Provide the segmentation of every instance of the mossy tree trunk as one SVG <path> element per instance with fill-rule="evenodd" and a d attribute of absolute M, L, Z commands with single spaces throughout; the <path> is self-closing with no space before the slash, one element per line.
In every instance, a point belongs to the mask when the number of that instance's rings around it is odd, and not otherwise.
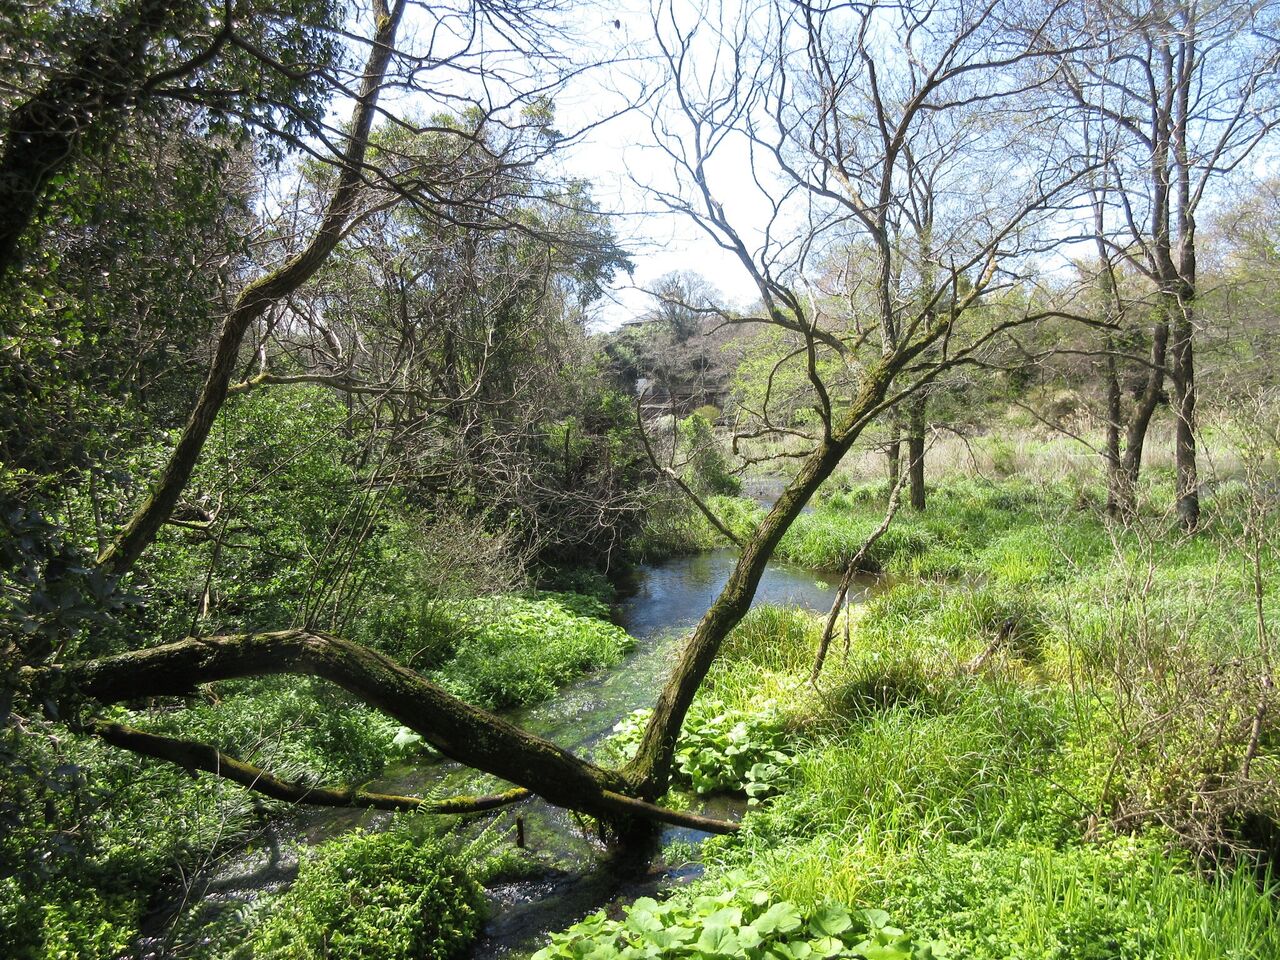
<path fill-rule="evenodd" d="M 909 502 L 913 510 L 921 512 L 926 509 L 925 473 L 927 396 L 923 392 L 913 398 L 909 407 L 908 455 L 909 483 Z"/>
<path fill-rule="evenodd" d="M 240 292 L 225 319 L 204 384 L 176 446 L 152 490 L 112 544 L 98 558 L 99 567 L 116 577 L 127 573 L 169 519 L 195 467 L 215 421 L 227 397 L 245 335 L 255 321 L 307 282 L 329 257 L 349 227 L 367 176 L 365 161 L 377 106 L 405 2 L 401 0 L 389 11 L 384 0 L 375 0 L 376 29 L 362 77 L 337 181 L 318 229 L 302 251 L 272 272 L 249 283 Z"/>

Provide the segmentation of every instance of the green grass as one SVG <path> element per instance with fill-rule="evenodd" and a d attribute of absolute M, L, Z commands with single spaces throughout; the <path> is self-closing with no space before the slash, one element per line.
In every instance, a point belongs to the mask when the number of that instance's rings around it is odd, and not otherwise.
<path fill-rule="evenodd" d="M 1280 957 L 1280 899 L 1248 857 L 1223 856 L 1228 845 L 1248 842 L 1239 808 L 1265 823 L 1280 821 L 1280 724 L 1268 720 L 1250 780 L 1228 805 L 1214 807 L 1204 783 L 1236 784 L 1249 719 L 1258 694 L 1258 651 L 1238 517 L 1221 507 L 1202 536 L 1189 540 L 1149 516 L 1132 529 L 1109 529 L 1097 508 L 1069 487 L 1010 482 L 961 481 L 934 491 L 926 514 L 900 513 L 874 559 L 889 572 L 889 586 L 852 613 L 850 649 L 844 651 L 842 622 L 818 687 L 806 683 L 823 622 L 818 615 L 767 607 L 753 610 L 726 642 L 701 696 L 736 711 L 772 701 L 790 733 L 796 755 L 784 791 L 747 816 L 741 834 L 704 843 L 705 891 L 730 890 L 745 870 L 775 896 L 807 911 L 829 901 L 884 910 L 917 941 L 942 941 L 951 956 L 988 960 L 1161 960 Z M 883 516 L 883 490 L 835 490 L 783 540 L 787 560 L 838 568 Z M 1263 607 L 1271 619 L 1280 615 L 1276 588 L 1268 584 Z"/>

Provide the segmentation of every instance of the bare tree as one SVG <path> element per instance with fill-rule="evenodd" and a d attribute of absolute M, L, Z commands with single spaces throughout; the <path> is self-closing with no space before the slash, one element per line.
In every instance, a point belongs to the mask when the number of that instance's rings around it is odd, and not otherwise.
<path fill-rule="evenodd" d="M 1001 331 L 1040 319 L 1032 309 L 999 312 L 988 305 L 1001 290 L 1023 289 L 1017 264 L 1035 244 L 1033 225 L 1077 179 L 1078 171 L 1049 162 L 1029 166 L 1002 151 L 1000 140 L 1036 119 L 1012 110 L 1015 98 L 1040 80 L 1027 67 L 1046 58 L 1045 44 L 1014 39 L 1006 19 L 1022 11 L 993 2 L 971 6 L 881 9 L 843 4 L 759 4 L 715 18 L 704 10 L 702 27 L 674 6 L 658 6 L 653 20 L 669 71 L 675 110 L 655 117 L 655 131 L 686 191 L 657 190 L 669 206 L 693 218 L 723 248 L 733 253 L 758 290 L 762 309 L 756 316 L 722 316 L 724 323 L 770 324 L 794 339 L 793 357 L 804 369 L 815 417 L 811 428 L 766 423 L 764 429 L 805 442 L 797 473 L 743 548 L 727 584 L 686 643 L 663 691 L 626 777 L 644 797 L 663 791 L 680 725 L 724 638 L 746 612 L 772 551 L 802 508 L 874 419 L 931 383 L 946 369 L 979 361 Z M 832 317 L 816 302 L 810 281 L 814 260 L 853 237 L 864 238 L 872 253 L 863 278 L 870 311 Z M 757 231 L 738 225 L 715 177 L 727 154 L 748 165 L 771 216 Z M 911 185 L 924 167 L 940 171 L 930 195 L 939 210 L 930 221 L 909 219 Z M 945 164 L 956 150 L 988 168 L 979 190 L 972 173 Z M 1001 134 L 989 122 L 981 133 L 975 118 L 1004 110 L 1010 126 Z M 915 242 L 896 242 L 905 222 Z M 1055 7 L 1045 13 L 1045 27 L 1058 22 Z"/>
<path fill-rule="evenodd" d="M 1096 35 L 1096 41 L 1062 60 L 1059 74 L 1064 89 L 1091 129 L 1094 149 L 1101 149 L 1107 173 L 1095 187 L 1094 220 L 1103 274 L 1114 277 L 1113 260 L 1125 262 L 1143 275 L 1155 291 L 1157 316 L 1151 327 L 1147 382 L 1126 429 L 1127 438 L 1118 471 L 1120 510 L 1130 511 L 1146 427 L 1159 400 L 1166 369 L 1173 386 L 1176 419 L 1177 513 L 1186 529 L 1195 529 L 1199 520 L 1195 425 L 1196 393 L 1194 350 L 1198 294 L 1196 225 L 1198 212 L 1218 178 L 1240 167 L 1280 120 L 1280 103 L 1276 96 L 1276 68 L 1280 61 L 1273 5 L 1229 2 L 1102 2 L 1080 3 L 1073 11 Z"/>

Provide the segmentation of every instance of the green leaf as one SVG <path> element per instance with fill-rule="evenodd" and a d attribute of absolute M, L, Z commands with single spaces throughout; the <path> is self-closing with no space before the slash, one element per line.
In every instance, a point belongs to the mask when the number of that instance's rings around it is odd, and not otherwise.
<path fill-rule="evenodd" d="M 868 960 L 912 960 L 910 948 L 900 944 L 869 944 L 861 953 Z"/>
<path fill-rule="evenodd" d="M 745 952 L 734 932 L 726 926 L 709 926 L 703 930 L 695 945 L 698 952 L 711 956 L 738 957 L 744 956 Z"/>
<path fill-rule="evenodd" d="M 809 929 L 814 935 L 826 937 L 837 937 L 852 926 L 852 920 L 848 911 L 843 907 L 837 904 L 826 904 L 818 909 L 809 919 Z"/>
<path fill-rule="evenodd" d="M 861 911 L 869 926 L 875 929 L 885 926 L 891 919 L 889 914 L 882 909 L 868 908 Z"/>
<path fill-rule="evenodd" d="M 795 906 L 789 902 L 783 901 L 772 905 L 758 918 L 753 923 L 754 928 L 765 936 L 774 933 L 789 933 L 799 929 L 803 921 L 799 912 Z"/>
<path fill-rule="evenodd" d="M 740 926 L 742 922 L 742 911 L 740 907 L 730 906 L 718 910 L 706 919 L 705 926 L 709 927 L 713 926 L 736 927 Z"/>

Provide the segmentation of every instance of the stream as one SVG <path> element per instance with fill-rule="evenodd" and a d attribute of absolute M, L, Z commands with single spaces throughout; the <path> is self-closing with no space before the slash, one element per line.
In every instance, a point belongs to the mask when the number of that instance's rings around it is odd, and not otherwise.
<path fill-rule="evenodd" d="M 614 617 L 638 642 L 621 664 L 589 675 L 563 688 L 553 700 L 508 714 L 514 722 L 573 751 L 588 754 L 629 711 L 652 705 L 682 636 L 701 618 L 726 581 L 736 560 L 735 550 L 719 549 L 638 566 L 622 585 Z M 486 819 L 502 832 L 522 817 L 527 847 L 549 863 L 543 875 L 490 888 L 490 917 L 472 957 L 482 960 L 535 950 L 547 933 L 567 926 L 588 913 L 621 899 L 628 901 L 699 874 L 699 864 L 664 865 L 660 858 L 643 874 L 616 869 L 604 847 L 583 832 L 573 814 L 536 799 Z M 299 845 L 314 845 L 357 828 L 378 830 L 390 822 L 391 813 L 354 810 L 317 810 L 265 824 L 262 838 L 250 848 L 234 849 L 208 864 L 188 881 L 186 895 L 156 912 L 144 933 L 141 956 L 151 958 L 188 954 L 225 911 L 246 909 L 261 897 L 285 889 L 296 875 Z M 446 760 L 427 761 L 392 766 L 371 788 L 393 793 L 450 795 L 495 789 L 500 783 Z M 754 604 L 792 605 L 826 611 L 839 577 L 776 562 L 768 566 L 756 594 Z M 713 796 L 702 809 L 712 815 L 735 818 L 743 813 L 744 800 Z M 660 836 L 663 845 L 679 840 L 694 846 L 706 836 L 686 828 L 667 826 Z M 854 587 L 853 603 L 869 588 L 870 580 Z M 176 937 L 172 919 L 183 914 Z"/>

